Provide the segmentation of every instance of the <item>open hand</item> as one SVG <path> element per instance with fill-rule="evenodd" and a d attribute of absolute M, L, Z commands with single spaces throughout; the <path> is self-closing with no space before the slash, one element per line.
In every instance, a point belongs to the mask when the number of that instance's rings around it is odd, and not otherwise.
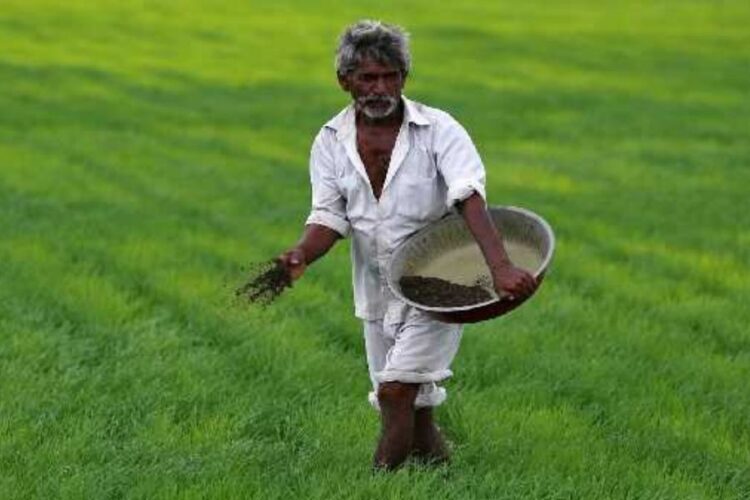
<path fill-rule="evenodd" d="M 538 285 L 537 280 L 529 273 L 509 263 L 492 267 L 492 273 L 494 288 L 499 297 L 507 296 L 511 300 L 522 300 L 527 298 L 534 293 Z"/>
<path fill-rule="evenodd" d="M 299 279 L 306 269 L 306 261 L 304 252 L 299 248 L 292 248 L 279 255 L 278 260 L 284 267 L 292 281 Z"/>

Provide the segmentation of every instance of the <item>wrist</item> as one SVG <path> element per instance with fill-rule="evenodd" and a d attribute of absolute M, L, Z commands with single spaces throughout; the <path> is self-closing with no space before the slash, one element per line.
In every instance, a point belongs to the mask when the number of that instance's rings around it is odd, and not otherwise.
<path fill-rule="evenodd" d="M 507 255 L 502 256 L 497 256 L 493 258 L 488 262 L 490 269 L 503 269 L 514 266 L 512 262 Z"/>
<path fill-rule="evenodd" d="M 308 262 L 307 255 L 308 257 L 308 251 L 304 248 L 305 247 L 301 245 L 296 247 L 294 250 L 297 254 L 303 264 L 304 262 L 305 266 Z"/>

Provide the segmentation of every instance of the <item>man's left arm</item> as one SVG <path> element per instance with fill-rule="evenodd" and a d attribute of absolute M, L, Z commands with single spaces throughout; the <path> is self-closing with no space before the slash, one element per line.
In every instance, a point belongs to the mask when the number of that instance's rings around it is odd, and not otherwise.
<path fill-rule="evenodd" d="M 448 207 L 457 207 L 478 244 L 491 271 L 494 287 L 499 296 L 509 294 L 514 298 L 523 298 L 532 294 L 537 285 L 535 278 L 527 272 L 514 266 L 507 255 L 502 240 L 502 236 L 492 222 L 486 207 L 485 184 L 485 170 L 477 150 L 465 129 L 453 119 L 447 119 L 439 128 L 435 138 L 437 166 L 448 188 L 446 203 Z"/>
<path fill-rule="evenodd" d="M 484 199 L 476 192 L 462 201 L 458 202 L 457 206 L 469 229 L 479 246 L 492 275 L 495 290 L 499 297 L 505 292 L 513 299 L 520 299 L 530 296 L 537 287 L 537 282 L 531 274 L 513 265 L 505 250 L 500 233 L 491 220 L 486 208 Z"/>

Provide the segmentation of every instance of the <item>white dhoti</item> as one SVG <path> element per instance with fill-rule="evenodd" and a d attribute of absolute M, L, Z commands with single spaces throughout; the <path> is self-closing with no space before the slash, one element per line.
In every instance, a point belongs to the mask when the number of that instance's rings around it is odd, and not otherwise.
<path fill-rule="evenodd" d="M 464 325 L 443 323 L 434 319 L 426 313 L 402 303 L 390 307 L 384 318 L 377 320 L 364 320 L 364 334 L 368 366 L 373 389 L 368 398 L 373 407 L 378 408 L 377 391 L 380 383 L 396 381 L 406 383 L 421 384 L 415 401 L 415 407 L 434 407 L 444 402 L 446 398 L 446 390 L 437 383 L 452 376 L 450 366 L 458 350 Z"/>

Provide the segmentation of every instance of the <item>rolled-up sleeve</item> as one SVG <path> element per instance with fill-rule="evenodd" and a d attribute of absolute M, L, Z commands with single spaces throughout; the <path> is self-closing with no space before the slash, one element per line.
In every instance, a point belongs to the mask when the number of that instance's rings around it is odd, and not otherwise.
<path fill-rule="evenodd" d="M 436 132 L 435 143 L 435 150 L 437 167 L 444 179 L 448 188 L 446 200 L 447 207 L 452 208 L 458 202 L 465 200 L 475 192 L 479 194 L 486 203 L 485 180 L 485 170 L 479 154 L 466 130 L 454 119 L 448 118 L 441 124 Z"/>
<path fill-rule="evenodd" d="M 305 224 L 316 224 L 325 226 L 337 232 L 344 237 L 348 236 L 350 229 L 350 224 L 346 216 L 346 202 L 337 184 L 334 172 L 333 156 L 331 150 L 331 138 L 326 136 L 327 131 L 323 128 L 316 138 L 311 149 L 310 162 L 310 175 L 312 190 L 312 210 Z"/>

